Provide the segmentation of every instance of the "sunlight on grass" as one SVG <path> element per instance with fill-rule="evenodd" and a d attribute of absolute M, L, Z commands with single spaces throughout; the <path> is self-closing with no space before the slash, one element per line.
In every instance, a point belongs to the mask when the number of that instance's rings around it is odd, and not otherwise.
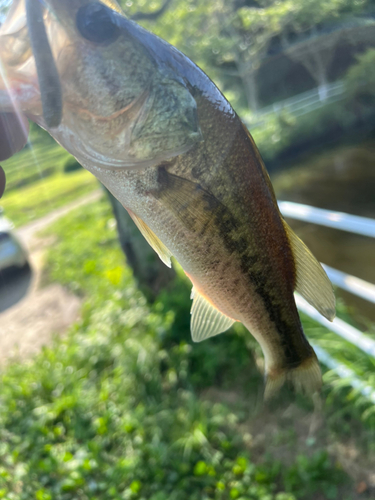
<path fill-rule="evenodd" d="M 58 173 L 11 192 L 6 191 L 4 198 L 1 201 L 5 214 L 16 226 L 20 226 L 45 215 L 51 211 L 64 205 L 96 189 L 100 186 L 93 175 L 83 169 L 69 174 Z"/>
<path fill-rule="evenodd" d="M 7 179 L 7 192 L 24 186 L 57 172 L 62 172 L 64 164 L 70 156 L 66 151 L 59 146 L 48 141 L 45 140 L 32 142 L 19 153 L 6 161 L 2 163 Z"/>

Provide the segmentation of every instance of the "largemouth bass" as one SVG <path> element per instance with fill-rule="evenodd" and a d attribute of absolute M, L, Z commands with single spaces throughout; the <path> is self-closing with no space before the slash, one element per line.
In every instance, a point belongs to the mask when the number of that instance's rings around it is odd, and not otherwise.
<path fill-rule="evenodd" d="M 198 342 L 225 331 L 236 321 L 242 322 L 260 344 L 265 357 L 266 397 L 270 396 L 288 379 L 298 389 L 311 394 L 321 387 L 321 374 L 315 353 L 304 335 L 293 294 L 296 290 L 324 316 L 332 320 L 335 314 L 335 301 L 331 285 L 323 269 L 307 248 L 288 226 L 280 214 L 272 186 L 258 150 L 249 132 L 219 90 L 191 60 L 167 43 L 126 18 L 115 1 L 61 0 L 17 0 L 0 32 L 0 58 L 2 65 L 3 84 L 0 93 L 0 111 L 18 110 L 45 129 L 88 170 L 94 174 L 125 207 L 147 240 L 166 264 L 170 266 L 172 255 L 180 263 L 193 284 L 191 330 L 193 340 Z"/>

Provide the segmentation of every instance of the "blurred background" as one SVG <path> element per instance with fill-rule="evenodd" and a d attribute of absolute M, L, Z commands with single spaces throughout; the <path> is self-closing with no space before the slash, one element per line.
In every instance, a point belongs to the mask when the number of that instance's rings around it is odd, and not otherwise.
<path fill-rule="evenodd" d="M 262 356 L 260 349 L 241 325 L 202 344 L 192 344 L 190 337 L 190 285 L 177 263 L 171 271 L 160 262 L 121 207 L 105 190 L 44 132 L 32 124 L 28 145 L 18 154 L 2 164 L 7 176 L 6 194 L 0 201 L 0 444 L 0 498 L 20 500 L 116 499 L 163 500 L 207 499 L 226 500 L 375 499 L 375 0 L 141 0 L 120 2 L 126 15 L 180 49 L 205 71 L 226 96 L 255 139 L 270 174 L 279 201 L 288 221 L 330 273 L 338 301 L 338 319 L 332 326 L 315 320 L 303 302 L 299 302 L 305 332 L 317 351 L 324 375 L 323 410 L 316 409 L 311 401 L 285 387 L 272 403 L 263 404 Z M 0 23 L 11 2 L 0 0 Z"/>

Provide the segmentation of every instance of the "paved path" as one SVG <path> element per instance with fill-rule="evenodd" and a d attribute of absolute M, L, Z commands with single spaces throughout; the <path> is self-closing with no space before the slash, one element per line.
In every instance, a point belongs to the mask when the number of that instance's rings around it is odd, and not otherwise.
<path fill-rule="evenodd" d="M 29 252 L 30 269 L 24 269 L 20 271 L 12 271 L 0 274 L 0 366 L 4 365 L 9 358 L 25 358 L 39 351 L 42 346 L 50 343 L 54 334 L 62 334 L 78 317 L 80 306 L 80 299 L 69 293 L 59 284 L 49 285 L 41 289 L 41 277 L 44 251 L 53 242 L 48 238 L 39 238 L 37 233 L 59 218 L 74 209 L 96 200 L 104 193 L 100 189 L 58 209 L 38 220 L 28 224 L 16 230 L 17 235 Z"/>
<path fill-rule="evenodd" d="M 37 220 L 23 226 L 16 230 L 16 234 L 23 244 L 29 249 L 37 233 L 58 219 L 76 208 L 97 200 L 103 195 L 103 191 L 99 189 L 91 193 L 57 209 Z"/>

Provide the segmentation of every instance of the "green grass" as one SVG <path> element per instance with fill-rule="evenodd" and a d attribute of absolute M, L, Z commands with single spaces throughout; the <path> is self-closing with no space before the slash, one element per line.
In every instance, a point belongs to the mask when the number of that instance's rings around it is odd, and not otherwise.
<path fill-rule="evenodd" d="M 11 364 L 2 374 L 0 388 L 0 498 L 12 500 L 74 500 L 274 500 L 357 499 L 350 479 L 343 471 L 339 462 L 327 453 L 325 441 L 306 434 L 302 448 L 297 430 L 312 409 L 286 417 L 286 408 L 290 412 L 291 395 L 283 391 L 286 402 L 276 401 L 269 410 L 261 405 L 262 379 L 253 362 L 253 344 L 240 326 L 236 335 L 222 335 L 201 344 L 192 345 L 189 332 L 189 285 L 179 275 L 173 293 L 163 293 L 151 307 L 135 286 L 130 269 L 125 266 L 109 206 L 104 198 L 99 202 L 83 207 L 59 220 L 48 232 L 58 239 L 46 259 L 47 280 L 60 282 L 85 299 L 81 319 L 64 339 L 56 339 L 53 345 L 28 362 Z M 237 390 L 240 402 L 235 406 L 207 399 L 202 392 L 213 386 L 219 391 Z M 261 451 L 253 443 L 263 434 L 266 441 Z M 250 425 L 255 418 L 261 423 L 258 431 Z M 271 433 L 268 427 L 271 418 L 276 419 Z M 277 404 L 285 408 L 277 414 Z M 302 398 L 301 405 L 308 406 L 308 402 Z M 330 427 L 329 417 L 324 427 Z M 345 423 L 348 413 L 340 420 Z"/>
<path fill-rule="evenodd" d="M 47 214 L 51 211 L 72 201 L 98 188 L 98 184 L 95 178 L 91 174 L 84 170 L 79 171 L 66 174 L 60 173 L 56 173 L 50 176 L 45 179 L 41 179 L 30 184 L 12 191 L 6 190 L 5 194 L 1 201 L 6 216 L 9 217 L 16 226 L 20 226 L 39 218 Z"/>
<path fill-rule="evenodd" d="M 94 205 L 80 211 L 80 215 L 73 221 L 69 216 L 54 226 L 53 232 L 59 241 L 58 247 L 49 254 L 47 265 L 50 279 L 63 283 L 73 292 L 89 297 L 90 304 L 94 307 L 100 307 L 104 297 L 110 297 L 112 286 L 117 286 L 129 269 L 122 267 L 123 257 L 118 247 L 117 236 L 109 222 L 111 215 L 106 208 L 106 217 L 102 217 L 104 206 Z M 261 374 L 254 368 L 253 357 L 249 347 L 259 356 L 259 348 L 249 337 L 240 324 L 236 329 L 238 335 L 223 335 L 201 344 L 195 344 L 189 353 L 189 378 L 192 385 L 197 389 L 201 390 L 211 386 L 231 387 L 235 381 L 241 379 L 240 390 L 244 389 L 249 400 L 259 401 L 263 387 Z M 152 308 L 153 314 L 169 314 L 173 319 L 169 328 L 160 330 L 159 337 L 163 347 L 169 351 L 182 342 L 190 344 L 189 322 L 190 318 L 189 283 L 180 276 L 172 293 L 162 293 Z M 348 387 L 347 383 L 337 387 L 338 378 L 327 372 L 324 378 L 333 385 L 326 385 L 325 394 L 329 402 L 327 414 L 332 430 L 340 426 L 346 430 L 346 425 L 355 427 L 361 424 L 363 413 L 369 410 L 368 402 L 356 397 Z M 339 339 L 305 317 L 304 322 L 305 329 L 318 341 L 322 339 L 324 343 Z M 340 343 L 341 352 L 350 352 L 349 357 L 357 354 L 344 343 Z M 345 308 L 340 304 L 339 315 L 345 319 Z M 290 393 L 282 392 L 281 397 L 291 401 Z M 369 431 L 362 431 L 363 441 L 368 439 Z M 370 368 L 365 364 L 362 368 L 364 373 Z M 370 428 L 372 420 L 366 417 Z M 302 397 L 302 405 L 307 405 Z M 93 234 L 94 226 L 98 231 Z M 260 404 L 254 404 L 258 409 Z"/>
<path fill-rule="evenodd" d="M 123 266 L 124 258 L 119 248 L 116 232 L 109 220 L 114 220 L 107 206 L 103 203 L 81 208 L 78 217 L 65 217 L 55 224 L 52 230 L 59 243 L 48 255 L 46 263 L 49 279 L 63 284 L 76 294 L 89 297 L 91 302 L 96 301 L 100 304 L 104 297 L 110 293 L 106 287 L 118 286 L 124 274 L 129 274 L 129 269 Z M 195 387 L 202 388 L 223 382 L 227 373 L 229 382 L 235 379 L 242 373 L 249 372 L 249 376 L 243 381 L 248 387 L 252 385 L 254 392 L 262 390 L 261 375 L 249 367 L 250 348 L 256 358 L 262 358 L 260 347 L 240 324 L 236 324 L 233 328 L 237 335 L 222 335 L 199 344 L 195 344 L 192 356 L 192 380 Z M 303 326 L 308 337 L 332 356 L 351 370 L 375 390 L 375 360 L 306 316 L 302 315 Z M 162 292 L 152 308 L 155 313 L 167 311 L 174 316 L 174 320 L 167 334 L 162 337 L 163 345 L 168 348 L 181 341 L 190 342 L 190 312 L 191 302 L 189 298 L 191 285 L 182 272 L 178 272 L 178 279 L 172 292 Z M 367 425 L 372 433 L 375 429 L 375 407 L 350 386 L 350 380 L 343 380 L 329 370 L 324 375 L 326 383 L 324 396 L 332 402 L 330 417 L 333 421 L 337 404 L 340 416 L 347 412 L 349 420 L 355 419 Z M 337 306 L 337 316 L 353 326 L 357 326 L 348 312 L 343 302 L 339 300 Z M 374 335 L 374 327 L 367 332 L 369 336 Z"/>
<path fill-rule="evenodd" d="M 32 145 L 26 147 L 20 152 L 8 160 L 2 163 L 7 179 L 7 193 L 40 180 L 58 172 L 62 172 L 64 164 L 71 156 L 62 148 L 50 140 L 43 138 L 31 143 Z"/>
<path fill-rule="evenodd" d="M 44 216 L 53 210 L 62 206 L 98 188 L 98 183 L 92 175 L 82 169 L 64 174 L 64 166 L 74 158 L 53 141 L 48 134 L 36 127 L 32 127 L 30 134 L 30 143 L 20 152 L 2 164 L 6 175 L 7 182 L 4 196 L 1 200 L 1 205 L 4 209 L 5 213 L 17 227 Z"/>

